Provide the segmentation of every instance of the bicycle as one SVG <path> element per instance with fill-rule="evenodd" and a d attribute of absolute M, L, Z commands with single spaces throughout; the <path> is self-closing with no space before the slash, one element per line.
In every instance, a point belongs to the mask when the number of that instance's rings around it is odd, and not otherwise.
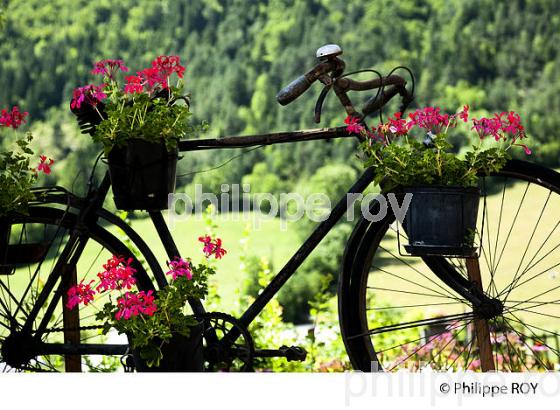
<path fill-rule="evenodd" d="M 555 368 L 559 356 L 558 327 L 560 298 L 549 294 L 560 289 L 553 271 L 560 263 L 560 257 L 555 253 L 560 243 L 551 247 L 547 243 L 556 233 L 560 220 L 554 210 L 560 201 L 560 173 L 535 164 L 512 160 L 497 175 L 481 176 L 483 214 L 478 221 L 484 233 L 480 258 L 461 259 L 432 256 L 410 259 L 401 255 L 398 245 L 398 228 L 391 210 L 381 221 L 371 222 L 362 217 L 355 226 L 346 246 L 338 284 L 339 316 L 341 334 L 353 368 L 364 371 L 392 370 L 430 365 L 439 369 L 473 368 L 483 370 L 541 370 Z M 0 363 L 5 370 L 46 371 L 60 370 L 81 371 L 82 355 L 127 355 L 128 344 L 110 344 L 98 334 L 99 324 L 94 320 L 95 306 L 85 306 L 78 310 L 66 310 L 66 288 L 82 280 L 86 282 L 99 263 L 114 254 L 134 258 L 138 289 L 155 290 L 167 284 L 162 268 L 143 238 L 121 219 L 102 207 L 111 184 L 107 172 L 98 185 L 91 178 L 86 196 L 79 197 L 60 187 L 38 189 L 28 215 L 13 215 L 9 220 L 11 235 L 7 243 L 6 261 L 0 268 Z M 347 211 L 349 204 L 345 195 L 239 318 L 218 312 L 206 312 L 201 300 L 188 300 L 193 312 L 205 321 L 205 362 L 209 370 L 251 370 L 256 357 L 283 357 L 289 360 L 305 360 L 306 353 L 301 347 L 256 348 L 248 328 L 251 323 Z M 319 121 L 323 100 L 332 88 L 348 115 L 367 116 L 378 111 L 398 94 L 402 100 L 402 112 L 413 101 L 413 94 L 404 78 L 396 74 L 360 81 L 348 78 L 338 45 L 318 49 L 319 64 L 279 92 L 278 100 L 283 106 L 298 98 L 318 79 L 325 86 L 316 104 L 315 117 Z M 180 152 L 204 150 L 242 148 L 293 142 L 355 137 L 340 127 L 259 135 L 180 141 Z M 160 211 L 147 211 L 169 259 L 181 255 Z M 378 89 L 364 105 L 360 114 L 354 107 L 347 92 Z M 373 181 L 372 171 L 366 169 L 346 194 L 362 194 Z M 531 229 L 517 224 L 519 220 L 536 216 L 536 222 Z M 127 239 L 125 244 L 110 229 L 122 230 Z M 370 212 L 375 215 L 379 210 L 379 202 L 372 202 Z M 513 238 L 529 238 L 524 249 Z M 516 255 L 522 255 L 517 268 L 511 264 Z M 105 299 L 99 298 L 97 306 L 103 305 Z M 551 346 L 550 339 L 556 339 L 556 347 Z"/>

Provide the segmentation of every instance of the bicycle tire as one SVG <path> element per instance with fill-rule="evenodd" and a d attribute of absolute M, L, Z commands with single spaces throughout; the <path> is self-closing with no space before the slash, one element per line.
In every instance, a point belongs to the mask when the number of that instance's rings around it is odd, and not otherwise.
<path fill-rule="evenodd" d="M 49 272 L 43 267 L 53 266 L 64 241 L 70 230 L 75 228 L 77 223 L 77 215 L 64 209 L 47 206 L 31 206 L 28 215 L 15 216 L 12 220 L 12 225 L 19 232 L 16 236 L 17 244 L 24 245 L 31 243 L 49 243 L 32 237 L 42 235 L 41 239 L 50 238 L 48 249 L 33 263 L 15 265 L 10 271 L 0 275 L 0 360 L 0 371 L 22 370 L 27 371 L 57 371 L 68 368 L 67 360 L 73 360 L 75 368 L 92 362 L 77 354 L 69 354 L 55 353 L 66 351 L 67 342 L 60 343 L 61 339 L 60 333 L 65 334 L 61 317 L 62 307 L 58 309 L 50 320 L 48 331 L 41 335 L 42 345 L 40 349 L 48 354 L 35 355 L 31 350 L 32 343 L 25 344 L 27 339 L 15 337 L 25 317 L 25 312 L 29 312 L 45 278 L 41 271 Z M 149 276 L 146 267 L 161 274 L 161 267 L 153 265 L 154 257 L 143 243 L 135 244 L 135 248 L 142 254 L 147 262 L 140 263 L 131 249 L 106 229 L 97 223 L 87 227 L 88 244 L 77 264 L 77 281 L 93 278 L 105 262 L 104 258 L 113 255 L 135 258 L 134 266 L 138 290 L 155 290 L 153 281 Z M 100 324 L 92 315 L 91 302 L 88 307 L 84 306 L 79 309 L 80 315 L 79 329 L 73 329 L 75 338 L 78 333 L 80 347 L 90 355 L 110 355 L 127 348 L 126 339 L 119 345 L 108 345 L 104 337 L 99 334 L 99 330 L 95 330 Z M 107 219 L 107 211 L 99 210 L 101 214 Z M 102 298 L 97 306 L 101 306 L 106 299 Z M 28 277 L 24 278 L 25 270 Z M 40 321 L 40 316 L 35 323 Z"/>
<path fill-rule="evenodd" d="M 363 371 L 381 371 L 420 368 L 427 365 L 438 370 L 461 369 L 480 370 L 480 360 L 476 358 L 477 351 L 472 330 L 472 306 L 441 282 L 435 281 L 427 288 L 429 281 L 421 278 L 420 274 L 434 273 L 419 258 L 406 259 L 395 252 L 396 238 L 390 227 L 396 217 L 391 212 L 379 222 L 359 221 L 347 244 L 338 288 L 339 320 L 343 340 L 353 368 Z M 495 242 L 491 240 L 492 232 L 485 231 L 482 238 L 481 265 L 486 260 L 484 287 L 487 293 L 500 299 L 504 304 L 503 315 L 486 320 L 490 324 L 492 343 L 492 359 L 497 370 L 510 371 L 548 370 L 558 368 L 560 353 L 558 346 L 547 342 L 549 337 L 558 340 L 560 333 L 560 317 L 555 299 L 547 300 L 553 290 L 558 299 L 560 286 L 554 282 L 552 271 L 524 277 L 533 266 L 560 266 L 560 257 L 556 251 L 560 245 L 547 249 L 546 241 L 557 236 L 560 219 L 555 211 L 560 203 L 560 174 L 550 169 L 531 163 L 512 160 L 498 174 L 480 178 L 487 187 L 503 187 L 487 198 L 497 212 L 481 205 L 482 216 L 478 221 L 496 231 Z M 508 232 L 509 223 L 505 222 L 504 206 L 512 208 L 512 202 L 505 201 L 506 197 L 521 197 Z M 511 247 L 504 259 L 504 253 L 512 234 L 525 235 L 523 242 L 528 242 L 525 250 Z M 515 226 L 521 210 L 537 221 L 532 230 Z M 499 264 L 509 263 L 522 254 L 516 273 L 509 270 L 498 278 Z M 525 200 L 541 204 L 533 194 L 535 190 L 541 194 L 544 204 L 541 209 L 524 205 Z M 461 308 L 465 316 L 453 318 L 454 308 Z M 521 284 L 538 294 L 526 296 L 527 289 L 520 290 Z M 443 309 L 445 314 L 438 317 L 431 309 Z M 449 259 L 460 271 L 461 260 Z M 420 298 L 431 301 L 424 304 L 416 303 Z M 541 264 L 543 257 L 551 256 L 546 263 Z M 433 318 L 426 318 L 426 312 L 432 312 Z M 370 212 L 377 213 L 375 202 Z M 514 292 L 519 300 L 509 299 Z M 409 284 L 418 278 L 414 288 Z M 525 259 L 527 254 L 534 254 L 531 259 Z M 389 278 L 397 284 L 393 289 Z M 543 326 L 541 315 L 547 320 Z M 462 327 L 451 327 L 460 322 Z"/>

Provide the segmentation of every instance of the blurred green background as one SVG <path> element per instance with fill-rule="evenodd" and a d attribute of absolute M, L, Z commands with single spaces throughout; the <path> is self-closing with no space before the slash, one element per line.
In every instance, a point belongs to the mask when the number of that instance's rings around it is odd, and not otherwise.
<path fill-rule="evenodd" d="M 36 149 L 58 161 L 46 183 L 62 185 L 82 194 L 94 160 L 101 148 L 92 144 L 89 136 L 81 135 L 68 106 L 73 88 L 94 81 L 90 71 L 95 60 L 120 57 L 134 71 L 146 67 L 158 54 L 178 54 L 186 65 L 186 86 L 192 94 L 192 108 L 195 120 L 207 120 L 211 126 L 205 137 L 246 134 L 317 127 L 313 122 L 313 109 L 320 87 L 316 87 L 286 108 L 275 103 L 275 95 L 280 88 L 315 64 L 315 49 L 327 43 L 341 44 L 348 70 L 375 68 L 385 75 L 398 64 L 410 67 L 416 75 L 416 106 L 436 104 L 452 112 L 466 103 L 478 114 L 511 109 L 521 113 L 534 152 L 532 160 L 557 168 L 560 161 L 560 30 L 560 2 L 552 0 L 445 0 L 345 0 L 288 1 L 196 0 L 155 1 L 151 0 L 92 1 L 76 0 L 3 0 L 0 36 L 0 106 L 17 105 L 31 114 L 30 127 L 36 136 Z M 331 141 L 269 147 L 249 152 L 210 172 L 200 172 L 220 165 L 240 152 L 226 150 L 185 155 L 180 164 L 179 192 L 193 192 L 195 183 L 203 184 L 206 192 L 220 193 L 220 184 L 251 183 L 251 192 L 327 192 L 333 201 L 347 190 L 362 168 L 354 141 Z M 231 252 L 229 260 L 220 267 L 228 278 L 226 302 L 234 304 L 236 288 L 254 294 L 257 271 L 263 270 L 256 255 L 263 256 L 277 269 L 294 252 L 313 225 L 305 221 L 289 225 L 287 233 L 280 232 L 278 221 L 270 221 L 250 234 L 253 248 L 241 258 L 240 245 L 247 222 L 220 221 Z M 318 276 L 337 273 L 343 248 L 352 226 L 342 222 L 330 235 L 280 296 L 286 321 L 304 322 L 308 316 L 307 300 L 320 289 Z M 346 116 L 332 95 L 327 100 L 321 126 L 340 126 Z M 185 254 L 204 228 L 199 221 L 186 221 L 177 232 L 189 237 L 181 247 Z M 133 225 L 144 231 L 148 223 L 138 215 L 131 215 Z M 247 271 L 248 285 L 238 274 Z M 356 95 L 356 103 L 371 95 Z M 454 140 L 458 151 L 465 141 Z"/>

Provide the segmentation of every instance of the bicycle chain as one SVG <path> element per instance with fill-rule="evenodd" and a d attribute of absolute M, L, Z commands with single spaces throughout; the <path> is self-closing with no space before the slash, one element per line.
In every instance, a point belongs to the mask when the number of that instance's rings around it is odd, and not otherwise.
<path fill-rule="evenodd" d="M 63 328 L 65 327 L 59 328 L 51 328 L 47 329 L 42 333 L 66 332 L 64 331 L 73 331 L 92 330 L 101 329 L 104 327 L 101 325 L 91 325 L 89 326 L 85 326 L 77 328 Z"/>

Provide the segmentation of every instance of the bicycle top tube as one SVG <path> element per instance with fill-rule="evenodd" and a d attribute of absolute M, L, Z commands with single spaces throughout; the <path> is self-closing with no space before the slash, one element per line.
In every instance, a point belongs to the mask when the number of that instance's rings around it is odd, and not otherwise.
<path fill-rule="evenodd" d="M 338 138 L 356 138 L 356 136 L 348 133 L 345 127 L 337 127 L 333 128 L 325 128 L 265 134 L 242 136 L 229 136 L 221 138 L 208 139 L 188 140 L 179 141 L 179 150 L 183 152 L 187 151 L 217 149 L 243 148 L 262 145 L 270 145 L 274 144 L 316 140 L 324 140 Z"/>

